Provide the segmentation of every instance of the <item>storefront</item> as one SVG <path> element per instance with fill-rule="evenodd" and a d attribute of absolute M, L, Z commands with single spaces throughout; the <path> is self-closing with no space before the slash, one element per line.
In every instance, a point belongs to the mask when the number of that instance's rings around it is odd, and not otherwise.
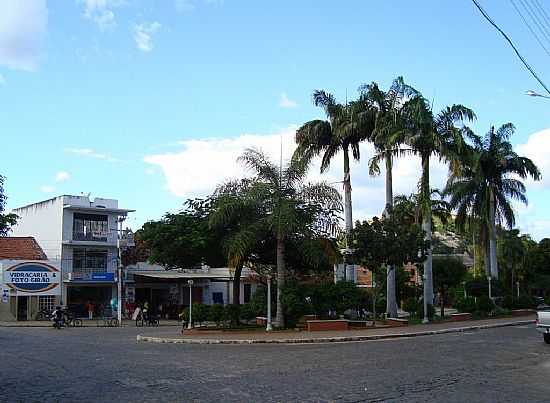
<path fill-rule="evenodd" d="M 116 308 L 116 283 L 114 273 L 89 273 L 85 275 L 80 275 L 77 273 L 71 273 L 71 279 L 65 282 L 66 288 L 67 308 L 78 317 L 89 317 L 88 309 L 92 308 L 93 317 L 112 316 Z"/>
<path fill-rule="evenodd" d="M 2 260 L 0 264 L 0 269 L 2 273 L 2 299 L 0 303 L 0 320 L 9 321 L 20 320 L 32 320 L 36 319 L 40 311 L 51 312 L 56 305 L 60 304 L 61 286 L 61 276 L 59 268 L 56 263 L 48 261 L 18 261 Z"/>

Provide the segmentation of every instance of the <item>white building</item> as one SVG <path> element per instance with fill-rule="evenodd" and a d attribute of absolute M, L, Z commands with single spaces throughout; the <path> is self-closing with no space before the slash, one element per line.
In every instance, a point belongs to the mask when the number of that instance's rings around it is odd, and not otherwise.
<path fill-rule="evenodd" d="M 119 232 L 119 225 L 132 210 L 118 208 L 118 200 L 97 198 L 92 201 L 88 196 L 76 196 L 64 195 L 12 210 L 21 218 L 13 229 L 13 236 L 30 236 L 34 237 L 50 261 L 59 261 L 63 280 L 61 291 L 61 302 L 83 316 L 86 303 L 92 303 L 98 313 L 101 308 L 108 308 L 116 298 L 116 271 L 118 260 L 117 240 Z"/>

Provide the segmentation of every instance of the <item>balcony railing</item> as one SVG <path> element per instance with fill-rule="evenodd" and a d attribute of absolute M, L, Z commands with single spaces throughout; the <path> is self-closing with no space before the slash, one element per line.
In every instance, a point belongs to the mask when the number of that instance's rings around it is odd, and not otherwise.
<path fill-rule="evenodd" d="M 72 237 L 73 241 L 82 241 L 103 242 L 116 243 L 117 239 L 117 235 L 115 231 L 109 232 L 81 232 L 73 231 Z"/>

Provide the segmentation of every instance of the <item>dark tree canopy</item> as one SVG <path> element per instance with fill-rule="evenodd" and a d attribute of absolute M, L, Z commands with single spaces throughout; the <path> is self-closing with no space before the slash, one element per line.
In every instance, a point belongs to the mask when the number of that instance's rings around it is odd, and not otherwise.
<path fill-rule="evenodd" d="M 3 188 L 5 178 L 0 174 L 0 236 L 7 236 L 9 232 L 11 227 L 17 223 L 18 216 L 14 214 L 4 214 L 7 198 L 4 192 L 4 186 Z"/>

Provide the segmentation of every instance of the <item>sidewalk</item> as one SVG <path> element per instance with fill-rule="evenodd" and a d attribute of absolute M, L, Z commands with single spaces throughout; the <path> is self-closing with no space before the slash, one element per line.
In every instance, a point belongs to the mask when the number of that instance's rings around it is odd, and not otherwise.
<path fill-rule="evenodd" d="M 270 333 L 263 331 L 250 331 L 246 332 L 224 331 L 215 332 L 211 331 L 197 331 L 182 335 L 174 329 L 150 328 L 144 329 L 137 337 L 138 342 L 189 344 L 231 344 L 302 343 L 320 343 L 362 341 L 421 336 L 460 332 L 511 326 L 533 324 L 537 315 L 528 315 L 521 317 L 510 317 L 470 321 L 441 323 L 401 327 L 357 329 L 346 331 L 321 331 L 317 332 L 297 331 L 274 331 Z"/>

